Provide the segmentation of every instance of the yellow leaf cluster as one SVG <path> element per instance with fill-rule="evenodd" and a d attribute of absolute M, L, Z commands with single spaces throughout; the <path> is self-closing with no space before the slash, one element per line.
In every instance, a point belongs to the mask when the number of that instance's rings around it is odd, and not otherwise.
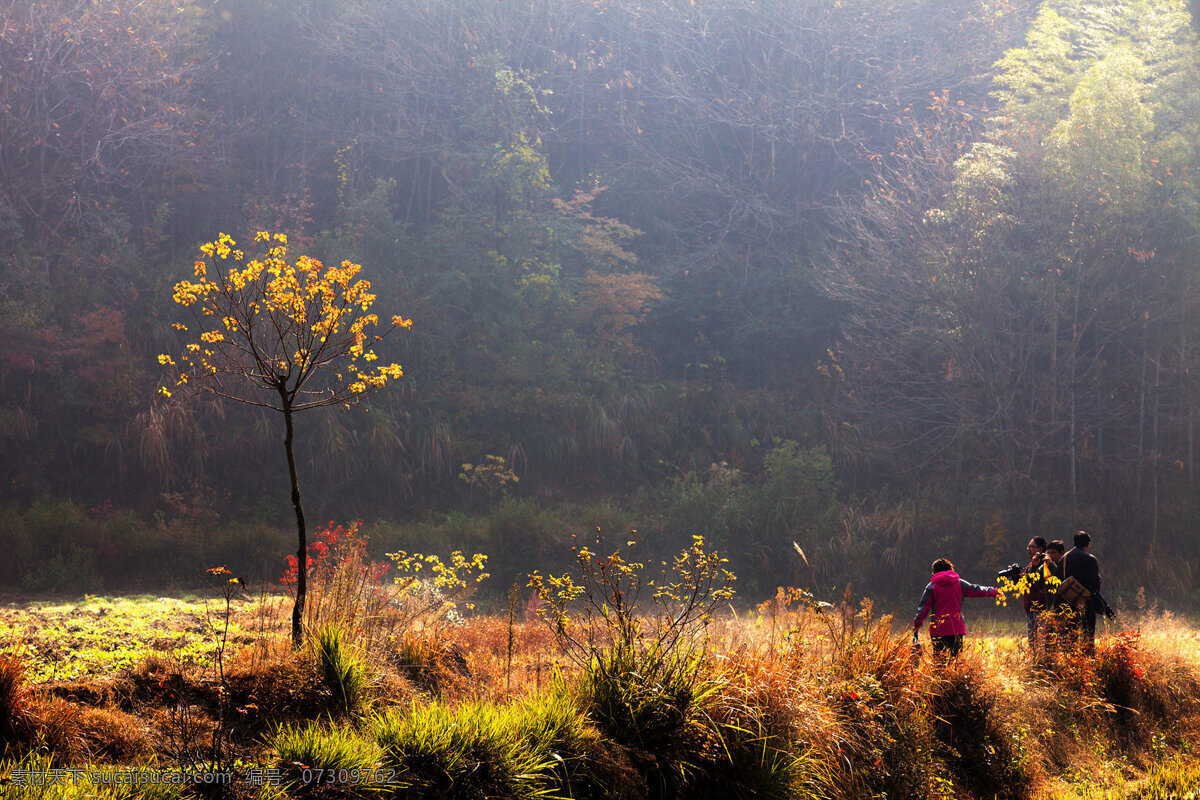
<path fill-rule="evenodd" d="M 460 551 L 453 551 L 450 555 L 449 563 L 443 562 L 437 555 L 409 554 L 405 550 L 386 554 L 396 567 L 398 574 L 394 581 L 397 586 L 411 587 L 423 572 L 428 574 L 430 584 L 439 589 L 450 590 L 463 588 L 486 579 L 490 575 L 486 571 L 487 555 L 478 553 L 469 558 Z"/>
<path fill-rule="evenodd" d="M 358 277 L 362 266 L 346 260 L 331 267 L 305 254 L 289 261 L 286 235 L 259 231 L 254 238 L 255 246 L 266 246 L 263 255 L 249 260 L 230 235 L 223 233 L 198 248 L 202 257 L 193 263 L 194 278 L 182 280 L 174 285 L 173 300 L 193 313 L 197 338 L 183 347 L 177 386 L 186 383 L 189 376 L 232 374 L 246 378 L 265 389 L 298 390 L 317 371 L 336 361 L 348 362 L 336 371 L 337 383 L 319 404 L 328 404 L 368 392 L 404 375 L 398 363 L 381 364 L 372 347 L 394 328 L 411 328 L 412 322 L 400 316 L 391 317 L 391 326 L 381 334 L 372 333 L 380 318 L 370 310 L 377 298 L 369 282 Z M 165 354 L 158 359 L 163 366 L 178 366 Z M 188 325 L 173 323 L 175 330 L 189 334 Z"/>

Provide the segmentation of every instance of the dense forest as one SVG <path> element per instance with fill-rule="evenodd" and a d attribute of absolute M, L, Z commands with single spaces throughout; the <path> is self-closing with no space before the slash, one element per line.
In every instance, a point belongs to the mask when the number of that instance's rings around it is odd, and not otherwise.
<path fill-rule="evenodd" d="M 382 310 L 414 321 L 381 345 L 405 376 L 363 404 L 302 414 L 296 435 L 300 480 L 315 520 L 362 520 L 381 548 L 489 552 L 498 590 L 561 550 L 571 533 L 638 534 L 657 553 L 697 533 L 728 555 L 745 594 L 770 593 L 779 584 L 907 597 L 924 579 L 930 558 L 947 554 L 979 581 L 1021 556 L 1026 538 L 1091 530 L 1113 593 L 1193 602 L 1197 552 L 1196 431 L 1200 353 L 1199 276 L 1200 59 L 1192 7 L 1181 0 L 420 0 L 4 0 L 0 21 L 0 455 L 0 583 L 34 592 L 177 583 L 218 562 L 272 577 L 291 542 L 281 423 L 272 413 L 200 397 L 164 397 L 158 355 L 179 350 L 171 289 L 218 231 L 248 243 L 259 229 L 288 235 L 292 252 L 362 264 Z"/>

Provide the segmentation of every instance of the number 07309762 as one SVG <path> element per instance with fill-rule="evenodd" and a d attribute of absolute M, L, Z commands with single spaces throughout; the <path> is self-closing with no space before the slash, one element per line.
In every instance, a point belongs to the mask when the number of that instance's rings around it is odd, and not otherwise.
<path fill-rule="evenodd" d="M 358 769 L 305 768 L 300 771 L 301 782 L 305 784 L 369 784 L 394 785 L 398 783 L 396 776 L 398 772 L 394 769 L 381 768 L 377 769 Z"/>

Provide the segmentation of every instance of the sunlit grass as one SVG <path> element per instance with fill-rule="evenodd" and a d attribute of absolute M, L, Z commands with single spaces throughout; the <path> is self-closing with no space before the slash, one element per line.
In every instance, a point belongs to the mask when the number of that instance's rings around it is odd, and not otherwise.
<path fill-rule="evenodd" d="M 28 800 L 177 800 L 184 797 L 181 787 L 154 777 L 158 770 L 152 766 L 118 768 L 102 765 L 75 765 L 72 773 L 59 773 L 50 757 L 43 755 L 28 755 L 20 760 L 0 761 L 0 779 L 13 782 L 8 787 L 0 785 L 0 798 Z M 90 779 L 93 773 L 106 776 L 94 782 Z M 126 784 L 117 784 L 117 779 L 123 779 Z"/>
<path fill-rule="evenodd" d="M 1195 800 L 1200 797 L 1200 763 L 1173 758 L 1162 763 L 1151 766 L 1143 776 L 1129 779 L 1125 778 L 1119 764 L 1112 764 L 1103 770 L 1080 770 L 1053 784 L 1046 793 L 1046 800 Z"/>
<path fill-rule="evenodd" d="M 381 751 L 375 743 L 361 736 L 351 728 L 336 725 L 330 722 L 311 722 L 281 728 L 274 738 L 273 745 L 278 755 L 281 768 L 294 769 L 301 764 L 304 769 L 354 772 L 360 774 L 372 771 L 380 761 Z"/>
<path fill-rule="evenodd" d="M 370 731 L 385 753 L 386 762 L 397 769 L 400 775 L 429 790 L 446 785 L 470 797 L 469 786 L 484 796 L 530 798 L 542 795 L 574 768 L 586 737 L 584 719 L 567 694 L 560 689 L 512 704 L 466 703 L 451 705 L 436 702 L 424 707 L 395 708 L 370 720 Z"/>
<path fill-rule="evenodd" d="M 1184 665 L 1200 664 L 1200 633 L 1185 619 L 1150 609 L 1126 613 L 1097 632 L 1108 665 L 1082 693 L 1069 680 L 1031 662 L 1021 609 L 980 608 L 969 616 L 966 650 L 956 665 L 941 664 L 927 653 L 912 659 L 907 614 L 880 617 L 868 603 L 819 609 L 805 604 L 773 610 L 764 606 L 718 616 L 691 642 L 707 660 L 698 663 L 694 681 L 652 680 L 644 665 L 615 671 L 660 685 L 663 698 L 692 697 L 688 704 L 654 701 L 654 713 L 679 716 L 659 739 L 640 715 L 635 728 L 615 731 L 595 693 L 597 664 L 564 666 L 562 651 L 543 623 L 499 615 L 412 631 L 412 637 L 357 651 L 352 665 L 334 642 L 294 652 L 286 635 L 289 604 L 270 598 L 236 600 L 232 620 L 227 669 L 243 690 L 236 701 L 270 713 L 241 744 L 248 762 L 278 765 L 286 777 L 275 789 L 295 797 L 298 765 L 393 771 L 397 780 L 431 796 L 468 785 L 495 796 L 527 796 L 662 784 L 753 791 L 759 796 L 858 799 L 886 789 L 890 796 L 983 798 L 1007 786 L 1007 774 L 1028 784 L 1021 792 L 998 795 L 1026 800 L 1127 800 L 1186 796 L 1200 788 L 1191 742 L 1200 741 Z M 124 667 L 134 667 L 135 703 L 146 703 L 117 722 L 162 732 L 174 707 L 151 663 L 155 658 L 186 667 L 192 685 L 212 688 L 220 604 L 191 597 L 101 597 L 0 607 L 0 645 L 26 653 L 33 684 L 78 678 L 111 679 Z M 107 742 L 94 722 L 97 714 L 116 711 L 69 706 L 55 690 L 31 692 L 27 731 L 91 736 L 86 742 Z M 1135 631 L 1135 693 L 1098 695 L 1111 681 L 1120 631 Z M 1001 753 L 986 773 L 971 770 L 981 759 L 954 752 Z M 637 679 L 615 696 L 620 707 L 642 697 Z M 1110 701 L 1142 709 L 1121 724 Z M 86 746 L 61 758 L 83 760 L 101 752 Z M 140 762 L 148 753 L 131 750 L 115 757 Z M 291 699 L 293 691 L 316 692 L 305 702 Z M 165 749 L 149 758 L 174 757 Z"/>
<path fill-rule="evenodd" d="M 171 653 L 183 663 L 207 660 L 216 648 L 213 626 L 219 624 L 217 603 L 192 596 L 179 598 L 146 596 L 106 597 L 87 596 L 75 602 L 35 602 L 0 606 L 0 644 L 5 650 L 23 652 L 32 682 L 62 681 L 94 677 L 110 677 L 121 670 L 134 667 L 151 653 Z M 233 618 L 228 635 L 235 639 L 244 633 L 241 623 Z"/>

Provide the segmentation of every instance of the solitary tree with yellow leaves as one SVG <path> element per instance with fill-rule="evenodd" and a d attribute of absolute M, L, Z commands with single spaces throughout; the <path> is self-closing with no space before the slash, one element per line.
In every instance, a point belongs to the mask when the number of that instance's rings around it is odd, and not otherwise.
<path fill-rule="evenodd" d="M 199 248 L 205 258 L 194 262 L 195 279 L 175 284 L 173 299 L 191 312 L 192 322 L 172 325 L 189 337 L 178 363 L 169 355 L 159 355 L 161 365 L 179 368 L 174 386 L 159 389 L 168 398 L 175 391 L 207 392 L 246 404 L 273 409 L 284 415 L 285 448 L 298 531 L 297 564 L 306 565 L 307 535 L 293 448 L 293 414 L 302 410 L 355 403 L 403 374 L 398 363 L 380 365 L 372 347 L 394 329 L 411 327 L 411 321 L 396 315 L 381 333 L 370 332 L 380 323 L 377 315 L 369 312 L 376 298 L 367 280 L 355 280 L 362 267 L 348 261 L 329 267 L 306 255 L 288 263 L 286 236 L 259 232 L 254 239 L 266 254 L 249 260 L 226 233 Z M 296 646 L 302 641 L 301 621 L 306 597 L 306 568 L 298 569 L 291 635 Z"/>

